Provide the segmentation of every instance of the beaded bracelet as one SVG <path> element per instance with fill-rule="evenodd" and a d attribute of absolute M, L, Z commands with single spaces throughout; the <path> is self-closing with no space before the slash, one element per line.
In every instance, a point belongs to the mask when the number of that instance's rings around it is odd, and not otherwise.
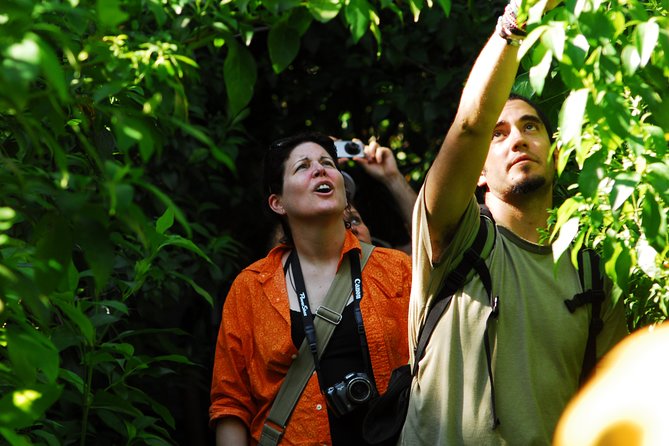
<path fill-rule="evenodd" d="M 505 8 L 504 13 L 499 17 L 496 28 L 496 32 L 503 38 L 506 40 L 508 45 L 519 46 L 526 35 L 522 23 L 520 26 L 517 22 L 517 6 L 511 3 L 509 3 Z"/>

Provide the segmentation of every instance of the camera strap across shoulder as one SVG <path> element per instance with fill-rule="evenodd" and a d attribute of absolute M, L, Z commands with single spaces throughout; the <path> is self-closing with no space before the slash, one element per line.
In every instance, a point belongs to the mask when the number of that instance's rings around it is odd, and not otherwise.
<path fill-rule="evenodd" d="M 281 439 L 293 410 L 306 385 L 315 369 L 314 360 L 309 343 L 306 337 L 299 349 L 297 357 L 290 366 L 285 379 L 274 401 L 263 427 L 259 445 L 264 446 L 273 446 L 278 444 Z M 351 266 L 349 257 L 345 256 L 330 288 L 324 300 L 324 304 L 319 307 L 314 318 L 314 328 L 316 333 L 318 358 L 322 355 L 336 326 L 340 322 L 342 313 L 351 294 Z M 363 269 L 375 246 L 361 242 L 362 257 L 360 262 Z"/>

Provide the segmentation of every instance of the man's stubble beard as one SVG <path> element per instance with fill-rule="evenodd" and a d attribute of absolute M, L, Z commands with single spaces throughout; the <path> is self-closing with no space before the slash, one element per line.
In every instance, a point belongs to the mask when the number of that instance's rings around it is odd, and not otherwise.
<path fill-rule="evenodd" d="M 536 176 L 527 178 L 516 184 L 511 187 L 510 192 L 513 195 L 526 195 L 537 191 L 544 187 L 547 183 L 546 178 L 541 176 Z"/>

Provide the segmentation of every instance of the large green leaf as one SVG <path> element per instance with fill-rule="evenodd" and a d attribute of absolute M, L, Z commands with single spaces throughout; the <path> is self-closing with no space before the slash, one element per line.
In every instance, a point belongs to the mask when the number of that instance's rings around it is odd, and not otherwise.
<path fill-rule="evenodd" d="M 256 68 L 256 63 L 252 55 L 246 48 L 232 40 L 228 42 L 228 53 L 224 63 L 224 80 L 229 101 L 230 113 L 233 116 L 237 115 L 248 103 L 252 97 L 257 75 Z"/>
<path fill-rule="evenodd" d="M 269 53 L 272 63 L 272 67 L 275 73 L 279 73 L 286 69 L 296 56 L 299 50 L 300 44 L 299 32 L 293 28 L 288 21 L 282 20 L 271 28 L 268 35 L 268 41 Z"/>

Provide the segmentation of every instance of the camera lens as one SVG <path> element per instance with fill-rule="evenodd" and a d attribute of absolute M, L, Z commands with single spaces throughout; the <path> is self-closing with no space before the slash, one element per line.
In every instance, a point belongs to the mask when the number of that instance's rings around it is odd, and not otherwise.
<path fill-rule="evenodd" d="M 360 153 L 360 149 L 358 145 L 352 142 L 350 142 L 346 144 L 344 148 L 346 152 L 350 155 L 356 155 Z"/>
<path fill-rule="evenodd" d="M 353 378 L 349 383 L 347 388 L 349 399 L 353 402 L 358 404 L 366 402 L 370 398 L 372 391 L 371 385 L 368 380 L 361 378 Z"/>

